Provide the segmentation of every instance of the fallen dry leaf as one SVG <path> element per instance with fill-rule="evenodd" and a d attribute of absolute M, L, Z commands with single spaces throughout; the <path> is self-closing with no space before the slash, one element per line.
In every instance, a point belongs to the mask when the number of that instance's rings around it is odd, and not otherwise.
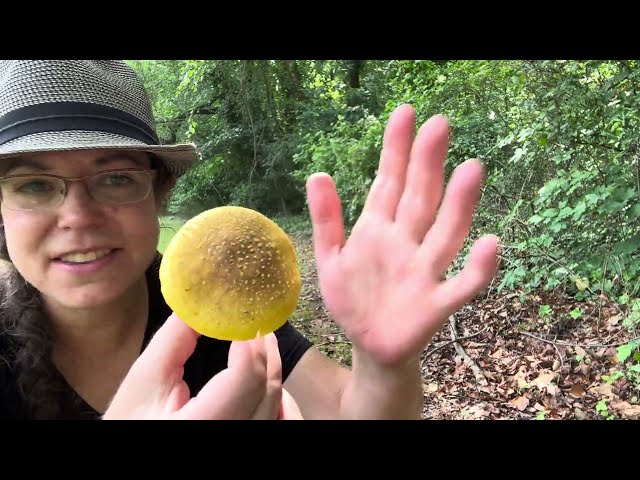
<path fill-rule="evenodd" d="M 577 398 L 580 398 L 584 396 L 586 392 L 581 384 L 574 384 L 571 389 L 570 388 L 569 394 Z"/>
<path fill-rule="evenodd" d="M 491 379 L 489 380 L 494 380 L 497 378 L 497 374 L 493 372 L 489 371 L 485 371 L 484 373 L 486 378 Z"/>
<path fill-rule="evenodd" d="M 520 411 L 523 411 L 528 407 L 530 399 L 525 395 L 524 395 L 517 398 L 511 400 L 509 403 Z"/>
<path fill-rule="evenodd" d="M 589 392 L 592 392 L 609 398 L 613 398 L 616 396 L 613 392 L 613 385 L 604 383 L 606 384 L 604 384 L 593 386 L 589 388 Z"/>
<path fill-rule="evenodd" d="M 607 320 L 608 325 L 610 326 L 614 326 L 618 324 L 620 319 L 619 315 L 614 315 Z"/>
<path fill-rule="evenodd" d="M 517 362 L 513 362 L 509 364 L 508 363 L 506 370 L 507 373 L 511 375 L 515 374 L 516 370 L 518 369 L 518 365 Z M 501 360 L 501 364 L 503 364 L 506 362 L 503 360 Z"/>
<path fill-rule="evenodd" d="M 532 355 L 528 355 L 524 357 L 525 359 L 529 360 L 531 367 L 534 368 L 539 364 L 543 362 L 538 358 Z"/>
<path fill-rule="evenodd" d="M 482 405 L 478 405 L 471 407 L 466 407 L 460 412 L 465 418 L 469 417 L 473 419 L 477 419 L 484 418 L 489 416 L 489 412 L 485 410 Z"/>
<path fill-rule="evenodd" d="M 536 379 L 531 382 L 531 386 L 536 386 L 540 391 L 545 390 L 552 395 L 556 395 L 558 388 L 552 383 L 556 376 L 556 373 L 540 373 Z"/>
<path fill-rule="evenodd" d="M 501 358 L 504 354 L 504 350 L 500 349 L 497 349 L 497 350 L 490 354 L 490 357 L 497 359 Z"/>
<path fill-rule="evenodd" d="M 627 402 L 621 402 L 626 405 L 621 406 L 618 410 L 620 414 L 623 418 L 636 420 L 640 419 L 640 405 L 631 405 Z"/>
<path fill-rule="evenodd" d="M 577 408 L 575 409 L 574 410 L 574 415 L 577 420 L 583 420 L 587 419 L 587 415 L 581 410 Z"/>
<path fill-rule="evenodd" d="M 604 355 L 608 357 L 615 356 L 617 357 L 617 349 L 613 347 L 609 347 L 605 350 Z"/>
<path fill-rule="evenodd" d="M 517 388 L 521 390 L 524 389 L 529 388 L 530 386 L 526 379 L 527 375 L 526 368 L 525 366 L 521 366 L 518 371 L 513 377 L 514 381 L 515 379 L 517 383 Z"/>

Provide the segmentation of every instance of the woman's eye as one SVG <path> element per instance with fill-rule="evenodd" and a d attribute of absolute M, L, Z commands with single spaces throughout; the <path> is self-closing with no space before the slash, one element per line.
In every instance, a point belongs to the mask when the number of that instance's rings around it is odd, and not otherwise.
<path fill-rule="evenodd" d="M 105 184 L 118 186 L 121 185 L 126 185 L 130 183 L 132 179 L 129 175 L 123 174 L 109 174 L 103 180 Z"/>
<path fill-rule="evenodd" d="M 34 193 L 47 193 L 53 190 L 53 185 L 49 182 L 42 180 L 36 180 L 32 181 L 29 181 L 21 184 L 16 187 L 15 190 L 17 193 L 23 193 L 27 194 Z"/>

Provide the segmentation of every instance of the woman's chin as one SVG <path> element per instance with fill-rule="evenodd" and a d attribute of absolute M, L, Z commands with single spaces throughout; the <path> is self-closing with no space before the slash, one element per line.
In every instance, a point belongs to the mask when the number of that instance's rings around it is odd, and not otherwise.
<path fill-rule="evenodd" d="M 74 287 L 70 287 L 65 289 L 57 289 L 49 293 L 48 297 L 55 300 L 59 305 L 72 309 L 93 309 L 107 306 L 116 303 L 124 296 L 125 292 L 120 285 L 96 283 L 94 284 Z"/>

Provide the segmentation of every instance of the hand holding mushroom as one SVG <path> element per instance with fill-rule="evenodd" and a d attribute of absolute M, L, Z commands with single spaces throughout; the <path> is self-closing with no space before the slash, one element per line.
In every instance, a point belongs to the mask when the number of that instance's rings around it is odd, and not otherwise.
<path fill-rule="evenodd" d="M 273 331 L 284 324 L 296 307 L 301 287 L 301 283 L 293 244 L 284 231 L 274 222 L 258 212 L 242 207 L 226 206 L 205 211 L 191 219 L 177 232 L 165 250 L 159 272 L 163 297 L 174 312 L 131 370 L 106 418 L 123 418 L 141 412 L 145 417 L 180 418 L 298 419 L 302 417 L 295 401 L 282 386 L 282 367 L 278 343 Z M 180 374 L 186 361 L 194 351 L 198 334 L 232 342 L 227 368 L 213 377 L 194 399 L 189 400 L 189 391 Z"/>
<path fill-rule="evenodd" d="M 473 159 L 457 166 L 443 196 L 444 162 L 448 146 L 448 124 L 444 117 L 434 116 L 421 127 L 414 139 L 415 114 L 413 108 L 405 104 L 394 111 L 386 128 L 378 173 L 373 183 L 361 215 L 346 241 L 339 198 L 331 178 L 325 174 L 316 174 L 308 179 L 307 189 L 321 293 L 333 319 L 343 327 L 361 360 L 385 369 L 417 365 L 421 352 L 450 315 L 488 286 L 497 269 L 497 238 L 489 235 L 478 239 L 472 247 L 467 265 L 454 277 L 446 279 L 447 270 L 459 252 L 469 232 L 474 208 L 478 200 L 483 172 L 481 163 Z"/>
<path fill-rule="evenodd" d="M 296 403 L 282 387 L 280 357 L 276 338 L 273 333 L 249 341 L 232 343 L 229 353 L 228 367 L 216 375 L 192 398 L 188 387 L 182 377 L 185 363 L 196 348 L 198 334 L 174 314 L 165 322 L 151 340 L 148 346 L 134 364 L 125 378 L 102 418 L 108 420 L 145 419 L 223 420 L 238 419 L 302 419 Z"/>

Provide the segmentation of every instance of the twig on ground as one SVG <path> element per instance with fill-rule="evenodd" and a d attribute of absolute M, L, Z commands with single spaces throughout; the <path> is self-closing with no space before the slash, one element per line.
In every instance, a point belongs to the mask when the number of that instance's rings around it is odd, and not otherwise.
<path fill-rule="evenodd" d="M 331 345 L 344 344 L 348 344 L 351 342 L 347 341 L 328 341 L 326 342 L 317 343 L 313 346 L 317 347 Z"/>
<path fill-rule="evenodd" d="M 574 347 L 588 348 L 597 347 L 615 347 L 629 343 L 640 339 L 640 336 L 633 338 L 628 341 L 618 343 L 610 344 L 604 344 L 600 343 L 596 344 L 584 344 L 568 342 L 561 340 L 551 340 L 543 338 L 527 332 L 517 331 L 516 329 L 515 333 L 528 336 L 536 339 L 543 342 L 549 343 L 553 345 L 569 346 Z"/>
<path fill-rule="evenodd" d="M 558 347 L 555 343 L 553 346 L 560 360 L 560 368 L 561 370 L 564 365 L 563 356 L 562 356 Z"/>
<path fill-rule="evenodd" d="M 465 352 L 464 348 L 460 345 L 458 336 L 457 335 L 457 329 L 455 315 L 451 315 L 449 318 L 449 326 L 452 339 L 454 342 L 454 346 L 456 351 L 470 367 L 475 377 L 477 382 L 483 386 L 487 386 L 488 382 L 484 374 L 480 368 L 470 356 Z"/>
<path fill-rule="evenodd" d="M 423 367 L 426 359 L 436 352 L 447 346 L 457 342 L 475 337 L 488 330 L 488 329 L 492 324 L 493 322 L 476 333 L 461 337 L 457 337 L 452 340 L 446 341 L 435 347 L 423 355 L 423 361 Z"/>

